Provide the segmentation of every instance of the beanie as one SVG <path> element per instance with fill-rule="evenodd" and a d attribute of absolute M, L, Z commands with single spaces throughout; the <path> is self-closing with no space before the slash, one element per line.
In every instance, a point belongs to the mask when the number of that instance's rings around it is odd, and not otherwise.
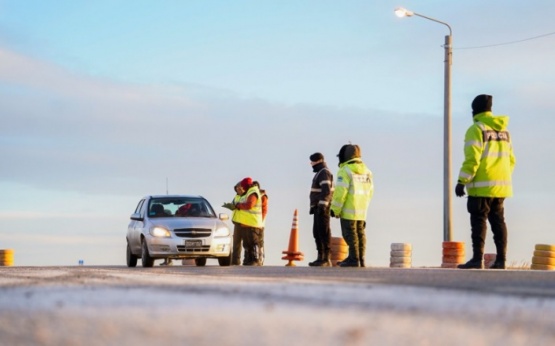
<path fill-rule="evenodd" d="M 475 115 L 483 112 L 490 111 L 491 113 L 492 103 L 492 96 L 490 95 L 482 94 L 475 97 L 472 103 L 472 109 L 473 115 Z"/>
<path fill-rule="evenodd" d="M 317 162 L 322 161 L 324 160 L 324 156 L 320 153 L 318 152 L 313 154 L 309 157 L 311 162 Z"/>
<path fill-rule="evenodd" d="M 247 177 L 243 179 L 240 184 L 241 184 L 241 186 L 245 191 L 249 189 L 249 188 L 252 184 L 252 179 L 249 177 Z"/>

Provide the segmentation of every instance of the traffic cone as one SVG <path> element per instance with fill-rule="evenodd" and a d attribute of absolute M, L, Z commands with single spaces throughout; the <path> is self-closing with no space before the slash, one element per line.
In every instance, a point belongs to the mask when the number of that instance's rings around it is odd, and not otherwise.
<path fill-rule="evenodd" d="M 288 260 L 287 266 L 295 266 L 294 261 L 300 261 L 304 259 L 304 254 L 298 251 L 298 212 L 296 208 L 295 210 L 292 225 L 289 242 L 289 246 L 287 251 L 283 251 L 281 252 L 287 256 L 282 257 L 283 260 Z"/>

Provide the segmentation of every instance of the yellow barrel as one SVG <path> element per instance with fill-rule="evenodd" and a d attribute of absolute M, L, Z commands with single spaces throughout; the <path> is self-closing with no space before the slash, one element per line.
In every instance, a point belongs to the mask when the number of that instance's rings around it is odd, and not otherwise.
<path fill-rule="evenodd" d="M 0 249 L 0 266 L 13 266 L 14 264 L 14 250 L 12 249 Z"/>

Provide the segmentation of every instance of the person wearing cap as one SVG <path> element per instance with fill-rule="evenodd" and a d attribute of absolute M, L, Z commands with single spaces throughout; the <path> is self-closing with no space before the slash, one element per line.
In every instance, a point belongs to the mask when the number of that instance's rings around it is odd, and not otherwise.
<path fill-rule="evenodd" d="M 265 190 L 261 189 L 258 181 L 253 181 L 253 185 L 259 189 L 260 193 L 262 213 L 262 226 L 260 229 L 258 248 L 258 255 L 260 265 L 262 266 L 264 262 L 265 257 L 264 248 L 264 237 L 265 225 L 266 217 L 268 209 L 268 196 Z"/>
<path fill-rule="evenodd" d="M 241 182 L 241 186 L 246 192 L 239 201 L 234 206 L 236 210 L 236 220 L 243 233 L 243 247 L 245 252 L 243 265 L 260 266 L 259 252 L 261 228 L 263 227 L 262 208 L 262 201 L 258 187 L 254 185 L 251 177 L 246 177 Z"/>
<path fill-rule="evenodd" d="M 488 219 L 492 230 L 497 253 L 495 263 L 489 268 L 496 269 L 505 269 L 507 241 L 507 228 L 504 217 L 504 199 L 512 196 L 512 174 L 516 162 L 508 129 L 509 116 L 494 116 L 492 112 L 492 96 L 482 94 L 475 97 L 471 105 L 472 109 L 473 123 L 468 129 L 465 135 L 464 154 L 465 158 L 460 171 L 455 191 L 456 196 L 461 197 L 465 196 L 465 186 L 468 194 L 467 209 L 470 215 L 471 233 L 473 256 L 467 263 L 459 265 L 459 269 L 483 269 L 483 255 Z"/>
<path fill-rule="evenodd" d="M 330 255 L 330 243 L 331 239 L 330 218 L 330 203 L 333 191 L 333 175 L 327 166 L 321 153 L 318 152 L 313 154 L 309 157 L 312 168 L 315 174 L 313 178 L 309 197 L 310 203 L 310 209 L 309 213 L 314 215 L 313 226 L 313 235 L 315 240 L 318 256 L 315 261 L 309 262 L 309 266 L 331 266 Z"/>
<path fill-rule="evenodd" d="M 237 219 L 237 211 L 233 206 L 238 203 L 246 191 L 241 187 L 241 182 L 238 182 L 234 187 L 236 194 L 232 201 L 231 205 L 233 205 L 232 216 L 232 223 L 234 224 L 233 243 L 232 254 L 232 258 L 231 265 L 240 265 L 241 254 L 241 250 L 244 236 L 243 237 L 242 227 L 238 224 Z"/>
<path fill-rule="evenodd" d="M 361 158 L 361 152 L 358 145 L 347 144 L 342 146 L 338 154 L 339 164 L 339 169 L 337 173 L 337 178 L 331 204 L 331 216 L 340 218 L 342 235 L 348 246 L 349 250 L 349 255 L 345 260 L 339 263 L 340 267 L 365 267 L 366 234 L 365 234 L 367 211 L 370 202 L 374 192 L 373 179 L 372 173 L 364 163 Z"/>

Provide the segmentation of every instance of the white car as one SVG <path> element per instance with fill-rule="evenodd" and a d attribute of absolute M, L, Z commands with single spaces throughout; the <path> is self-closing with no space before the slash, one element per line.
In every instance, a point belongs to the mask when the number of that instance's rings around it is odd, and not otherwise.
<path fill-rule="evenodd" d="M 179 195 L 158 195 L 156 196 L 147 196 L 140 200 L 131 218 L 128 228 L 126 258 L 128 267 L 136 267 L 138 259 L 141 259 L 143 267 L 153 267 L 155 259 L 194 259 L 197 266 L 205 266 L 208 258 L 216 258 L 220 266 L 229 266 L 231 261 L 232 236 L 229 228 L 224 221 L 229 219 L 228 215 L 222 213 L 217 216 L 209 202 L 201 196 Z"/>

